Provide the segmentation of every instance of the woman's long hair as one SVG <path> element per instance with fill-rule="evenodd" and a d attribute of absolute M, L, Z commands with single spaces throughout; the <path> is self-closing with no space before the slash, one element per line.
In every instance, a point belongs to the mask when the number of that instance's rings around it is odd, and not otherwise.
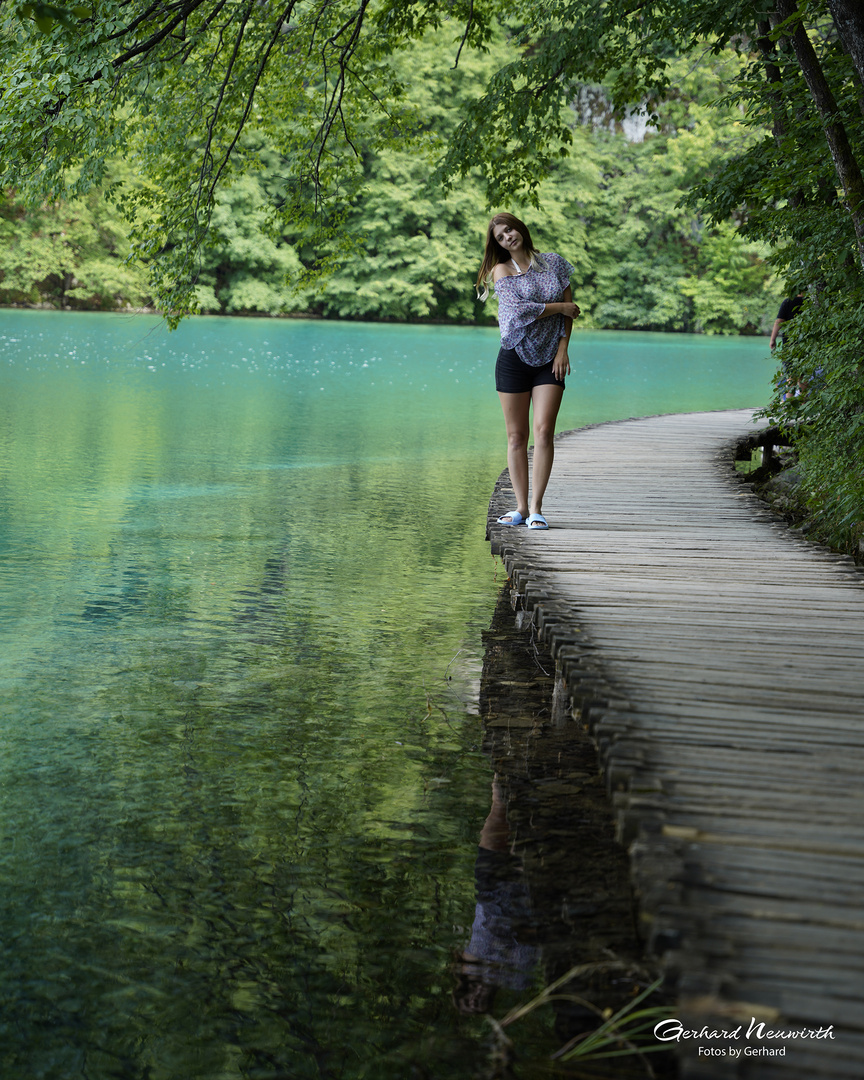
<path fill-rule="evenodd" d="M 483 302 L 488 296 L 492 272 L 495 265 L 510 262 L 512 257 L 508 251 L 501 247 L 493 235 L 497 226 L 506 225 L 516 229 L 522 237 L 524 249 L 529 256 L 531 267 L 537 265 L 538 252 L 534 247 L 527 225 L 510 213 L 502 212 L 492 218 L 487 229 L 484 256 L 478 275 L 476 288 L 478 298 Z"/>

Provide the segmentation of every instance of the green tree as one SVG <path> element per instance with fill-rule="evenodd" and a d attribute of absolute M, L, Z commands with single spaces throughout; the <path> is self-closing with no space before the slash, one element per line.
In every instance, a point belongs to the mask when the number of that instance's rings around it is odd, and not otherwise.
<path fill-rule="evenodd" d="M 285 286 L 286 279 L 298 276 L 302 269 L 299 258 L 291 246 L 270 235 L 268 227 L 268 198 L 263 186 L 261 174 L 255 172 L 240 177 L 216 198 L 208 241 L 201 254 L 201 267 L 195 288 L 198 305 L 202 311 L 281 314 L 296 310 L 301 305 Z"/>
<path fill-rule="evenodd" d="M 77 199 L 44 203 L 27 212 L 22 204 L 9 195 L 0 202 L 0 303 L 45 304 L 49 306 L 114 309 L 119 306 L 143 306 L 150 300 L 146 270 L 129 257 L 128 224 L 115 206 L 96 189 Z M 116 176 L 119 168 L 115 166 L 111 175 Z"/>
<path fill-rule="evenodd" d="M 864 487 L 859 464 L 864 453 L 864 381 L 861 374 L 863 284 L 862 275 L 860 162 L 864 153 L 861 118 L 864 99 L 854 34 L 837 14 L 861 15 L 852 5 L 812 3 L 804 14 L 780 3 L 759 20 L 751 67 L 735 91 L 752 125 L 770 125 L 773 132 L 694 189 L 692 196 L 718 220 L 736 216 L 745 235 L 772 243 L 772 260 L 787 280 L 787 296 L 803 291 L 807 298 L 804 312 L 787 326 L 777 395 L 768 411 L 790 426 L 799 451 L 804 494 L 823 537 L 835 545 L 856 551 L 864 526 Z M 803 395 L 790 392 L 803 387 Z"/>
<path fill-rule="evenodd" d="M 179 4 L 147 0 L 104 0 L 91 11 L 59 5 L 9 3 L 0 11 L 0 75 L 4 106 L 0 122 L 0 186 L 13 186 L 32 206 L 84 194 L 104 181 L 112 159 L 128 160 L 144 182 L 119 193 L 132 227 L 133 251 L 148 262 L 154 296 L 173 322 L 192 309 L 200 257 L 218 195 L 237 174 L 260 165 L 256 150 L 242 138 L 248 127 L 278 139 L 288 178 L 279 204 L 283 219 L 303 226 L 314 245 L 322 237 L 345 238 L 341 210 L 362 177 L 362 161 L 353 151 L 367 137 L 383 145 L 410 142 L 418 126 L 397 104 L 402 91 L 382 57 L 405 38 L 407 27 L 385 3 L 373 15 L 367 0 L 293 0 L 278 6 L 251 0 L 184 0 Z M 472 4 L 457 2 L 419 12 L 416 28 L 439 24 L 444 18 L 468 16 L 467 44 L 482 44 L 489 21 L 468 17 Z"/>
<path fill-rule="evenodd" d="M 588 231 L 596 295 L 595 323 L 599 326 L 664 330 L 707 330 L 711 332 L 754 332 L 761 328 L 774 302 L 771 273 L 765 262 L 766 246 L 744 240 L 732 230 L 705 229 L 699 210 L 681 205 L 695 181 L 737 155 L 755 137 L 742 128 L 737 108 L 712 106 L 710 102 L 725 93 L 742 66 L 739 58 L 728 50 L 716 56 L 678 58 L 670 62 L 671 85 L 664 99 L 653 103 L 653 119 L 642 142 L 625 143 L 620 137 L 596 140 L 602 197 L 595 201 Z M 615 116 L 609 90 L 603 89 L 610 113 Z"/>

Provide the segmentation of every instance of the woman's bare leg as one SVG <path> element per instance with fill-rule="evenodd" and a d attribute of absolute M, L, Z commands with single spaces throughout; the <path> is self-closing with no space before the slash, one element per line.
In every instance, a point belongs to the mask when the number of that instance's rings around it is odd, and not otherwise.
<path fill-rule="evenodd" d="M 529 411 L 531 400 L 531 393 L 498 393 L 504 415 L 508 446 L 507 453 L 508 468 L 517 503 L 517 508 L 524 518 L 528 513 L 528 467 L 527 450 L 530 432 Z"/>
<path fill-rule="evenodd" d="M 564 388 L 550 384 L 538 385 L 532 390 L 534 444 L 532 468 L 532 486 L 530 508 L 531 513 L 540 514 L 542 510 L 542 502 L 551 472 L 554 456 L 554 440 L 555 426 Z"/>

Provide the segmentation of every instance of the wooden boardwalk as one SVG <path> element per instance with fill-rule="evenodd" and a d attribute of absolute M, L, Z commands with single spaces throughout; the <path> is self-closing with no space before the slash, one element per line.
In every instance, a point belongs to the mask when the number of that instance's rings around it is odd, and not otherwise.
<path fill-rule="evenodd" d="M 588 725 L 598 745 L 622 842 L 627 844 L 646 934 L 678 994 L 677 1016 L 690 1028 L 743 1026 L 737 1037 L 681 1040 L 683 1078 L 864 1078 L 864 576 L 851 562 L 805 541 L 771 515 L 734 473 L 730 445 L 753 429 L 750 410 L 665 416 L 607 424 L 559 436 L 553 475 L 544 504 L 549 532 L 496 526 L 493 519 L 515 505 L 505 471 L 490 504 L 489 540 L 505 560 L 516 603 L 530 611 L 552 649 L 580 721 Z M 786 1040 L 765 1038 L 765 1031 L 830 1029 L 826 1036 Z M 764 1049 L 785 1047 L 785 1055 L 764 1056 Z M 767 1026 L 749 1034 L 754 1018 Z M 702 1046 L 726 1051 L 708 1057 Z"/>

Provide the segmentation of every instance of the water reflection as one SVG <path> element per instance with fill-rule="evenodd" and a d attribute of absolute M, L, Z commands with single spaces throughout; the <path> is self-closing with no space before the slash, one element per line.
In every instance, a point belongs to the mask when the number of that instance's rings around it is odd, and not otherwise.
<path fill-rule="evenodd" d="M 456 1007 L 465 1013 L 490 1012 L 500 1018 L 516 1000 L 525 1001 L 576 966 L 582 969 L 552 1006 L 554 1034 L 534 1032 L 530 1022 L 519 1021 L 507 1030 L 524 1061 L 527 1051 L 538 1062 L 580 1034 L 598 1027 L 603 1010 L 620 1008 L 654 980 L 639 937 L 626 853 L 616 845 L 609 802 L 597 770 L 595 749 L 581 724 L 569 715 L 564 688 L 555 680 L 554 663 L 530 630 L 516 632 L 508 589 L 502 590 L 490 629 L 484 636 L 485 651 L 480 700 L 484 732 L 483 750 L 494 769 L 491 808 L 481 829 L 475 871 L 476 911 L 470 936 L 457 962 Z M 618 1060 L 609 1072 L 594 1064 L 591 1075 L 621 1078 L 651 1075 L 644 1060 Z M 651 1066 L 661 1076 L 656 1059 Z"/>
<path fill-rule="evenodd" d="M 453 997 L 460 1012 L 468 1014 L 490 1012 L 498 986 L 521 990 L 528 989 L 539 954 L 522 859 L 514 852 L 515 840 L 510 829 L 501 785 L 496 777 L 492 785 L 492 807 L 481 832 L 475 872 L 477 902 L 470 940 L 460 959 L 460 984 Z"/>

